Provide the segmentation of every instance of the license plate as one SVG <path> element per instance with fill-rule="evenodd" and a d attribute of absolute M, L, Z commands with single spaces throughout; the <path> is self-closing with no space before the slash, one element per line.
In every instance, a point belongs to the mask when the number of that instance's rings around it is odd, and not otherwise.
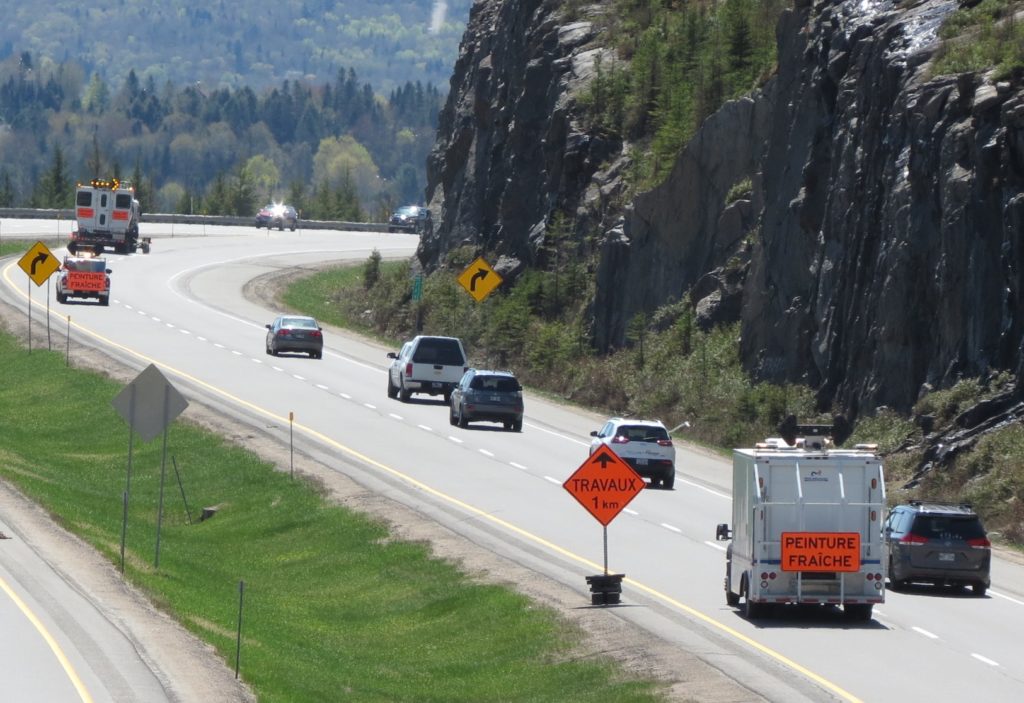
<path fill-rule="evenodd" d="M 497 395 L 493 395 L 488 398 L 492 402 L 500 402 L 501 398 L 501 397 Z"/>
<path fill-rule="evenodd" d="M 636 461 L 637 465 L 644 466 L 648 465 L 648 459 L 644 458 L 637 458 Z"/>
<path fill-rule="evenodd" d="M 950 562 L 955 561 L 955 553 L 939 553 L 938 557 L 939 561 Z"/>

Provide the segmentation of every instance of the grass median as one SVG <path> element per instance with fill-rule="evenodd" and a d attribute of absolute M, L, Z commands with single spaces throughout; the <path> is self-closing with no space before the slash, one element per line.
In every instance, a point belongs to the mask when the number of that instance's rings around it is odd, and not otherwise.
<path fill-rule="evenodd" d="M 329 502 L 320 491 L 182 418 L 170 425 L 159 569 L 154 568 L 161 440 L 134 443 L 125 576 L 192 631 L 216 647 L 226 661 L 234 663 L 239 581 L 246 582 L 241 674 L 263 702 L 290 701 L 646 701 L 661 700 L 659 684 L 629 676 L 610 661 L 572 657 L 579 634 L 556 614 L 506 587 L 477 583 L 448 562 L 432 557 L 425 545 L 391 539 L 386 526 Z M 26 349 L 13 337 L 0 333 L 0 358 L 4 381 L 0 386 L 0 474 L 118 565 L 120 559 L 122 496 L 126 486 L 128 428 L 110 404 L 123 386 L 99 374 L 67 367 L 62 353 Z M 169 457 L 175 458 L 194 517 L 198 506 L 219 506 L 215 518 L 190 525 Z"/>

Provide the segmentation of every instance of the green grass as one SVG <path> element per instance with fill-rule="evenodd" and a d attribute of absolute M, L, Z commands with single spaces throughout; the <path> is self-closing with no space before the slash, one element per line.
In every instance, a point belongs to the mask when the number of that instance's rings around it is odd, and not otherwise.
<path fill-rule="evenodd" d="M 159 570 L 154 566 L 161 441 L 135 443 L 126 553 L 126 578 L 218 650 L 227 663 L 234 660 L 239 581 L 246 582 L 241 674 L 263 701 L 486 701 L 659 701 L 659 685 L 630 677 L 608 661 L 569 657 L 580 635 L 551 611 L 506 588 L 474 582 L 449 563 L 430 557 L 426 545 L 390 540 L 386 526 L 330 503 L 311 485 L 181 419 L 168 429 L 168 450 L 178 463 L 193 514 L 201 506 L 220 506 L 214 518 L 190 526 L 168 458 Z M 65 527 L 82 536 L 115 564 L 119 563 L 122 504 L 126 475 L 128 429 L 110 403 L 122 387 L 103 376 L 66 367 L 61 353 L 25 349 L 7 334 L 0 334 L 0 359 L 5 379 L 0 388 L 0 474 L 52 513 Z"/>

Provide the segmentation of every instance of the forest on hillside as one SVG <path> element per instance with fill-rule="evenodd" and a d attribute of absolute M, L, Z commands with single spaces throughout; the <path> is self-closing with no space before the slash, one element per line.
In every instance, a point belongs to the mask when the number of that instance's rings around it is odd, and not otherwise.
<path fill-rule="evenodd" d="M 28 51 L 0 62 L 0 207 L 71 207 L 74 182 L 100 177 L 133 177 L 144 211 L 249 215 L 269 199 L 290 201 L 308 219 L 378 220 L 396 204 L 423 200 L 425 158 L 435 139 L 437 116 L 445 95 L 430 83 L 407 82 L 381 97 L 351 69 L 339 69 L 333 80 L 317 84 L 289 80 L 258 92 L 251 87 L 206 89 L 191 83 L 181 86 L 128 72 L 124 82 L 112 86 L 94 73 L 89 79 L 76 61 L 39 66 Z"/>
<path fill-rule="evenodd" d="M 143 83 L 152 77 L 157 86 L 197 84 L 209 89 L 250 87 L 257 91 L 281 84 L 284 80 L 318 83 L 333 80 L 339 66 L 349 67 L 384 94 L 410 81 L 445 85 L 451 72 L 472 2 L 467 0 L 163 0 L 156 2 L 133 0 L 85 4 L 72 0 L 50 0 L 45 3 L 4 3 L 4 21 L 0 23 L 0 61 L 29 52 L 40 69 L 59 63 L 75 63 L 89 79 L 95 74 L 111 85 L 121 86 L 132 69 Z"/>

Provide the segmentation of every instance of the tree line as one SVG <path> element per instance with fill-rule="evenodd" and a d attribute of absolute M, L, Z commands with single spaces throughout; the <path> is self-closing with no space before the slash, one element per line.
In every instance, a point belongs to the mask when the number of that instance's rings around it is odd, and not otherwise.
<path fill-rule="evenodd" d="M 400 203 L 422 201 L 425 184 L 425 160 L 434 140 L 438 113 L 444 97 L 434 85 L 409 82 L 380 97 L 350 69 L 340 69 L 335 80 L 316 86 L 286 79 L 280 86 L 258 93 L 250 88 L 205 90 L 201 85 L 156 85 L 152 78 L 141 81 L 133 70 L 116 90 L 95 74 L 87 81 L 75 63 L 62 63 L 38 69 L 27 51 L 0 64 L 0 207 L 71 207 L 75 183 L 98 177 L 132 177 L 144 211 L 211 214 L 251 215 L 265 202 L 287 200 L 310 219 L 365 220 L 378 217 Z"/>

